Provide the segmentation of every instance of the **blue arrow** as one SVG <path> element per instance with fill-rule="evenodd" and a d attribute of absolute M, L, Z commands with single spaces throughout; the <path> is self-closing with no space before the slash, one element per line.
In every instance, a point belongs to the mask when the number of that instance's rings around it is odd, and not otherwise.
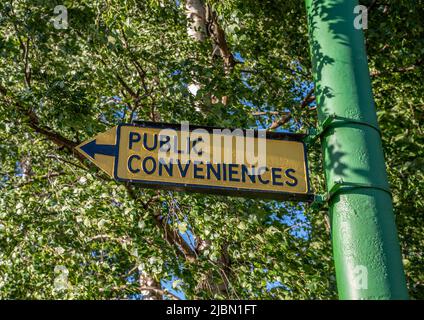
<path fill-rule="evenodd" d="M 94 159 L 94 154 L 99 154 L 111 156 L 115 156 L 116 154 L 116 146 L 114 145 L 108 145 L 96 144 L 96 140 L 92 140 L 92 141 L 80 147 L 81 150 L 83 151 L 92 158 Z"/>

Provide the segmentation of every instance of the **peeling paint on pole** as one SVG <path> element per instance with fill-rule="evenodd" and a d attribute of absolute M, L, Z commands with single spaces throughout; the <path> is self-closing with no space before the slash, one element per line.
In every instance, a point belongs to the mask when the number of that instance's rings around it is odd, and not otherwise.
<path fill-rule="evenodd" d="M 386 173 L 379 128 L 372 93 L 362 28 L 354 28 L 353 22 L 355 18 L 354 10 L 359 1 L 343 0 L 306 0 L 312 61 L 317 98 L 319 122 L 322 128 L 322 142 L 327 193 L 331 195 L 329 203 L 332 232 L 332 240 L 338 290 L 340 299 L 407 299 L 408 297 L 394 217 L 391 196 Z"/>

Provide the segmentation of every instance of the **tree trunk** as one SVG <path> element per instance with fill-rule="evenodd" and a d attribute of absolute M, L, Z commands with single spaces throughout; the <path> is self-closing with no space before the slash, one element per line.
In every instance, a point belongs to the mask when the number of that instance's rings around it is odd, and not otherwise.
<path fill-rule="evenodd" d="M 205 5 L 202 0 L 186 0 L 187 17 L 189 22 L 187 31 L 189 36 L 198 41 L 205 41 L 207 36 L 211 36 L 214 43 L 212 49 L 213 55 L 221 55 L 224 60 L 224 67 L 228 70 L 232 68 L 234 59 L 228 49 L 223 32 L 217 23 L 216 18 L 216 14 L 212 12 L 211 7 Z M 228 288 L 229 258 L 228 253 L 225 247 L 218 263 L 220 277 L 214 276 L 212 272 L 206 274 L 204 278 L 197 286 L 197 290 L 210 290 L 215 293 L 219 294 L 228 295 Z M 211 92 L 202 97 L 203 105 L 196 106 L 196 110 L 207 114 L 205 107 L 210 107 L 219 101 Z M 189 86 L 190 91 L 194 96 L 200 88 L 200 84 L 193 78 L 193 82 Z M 199 245 L 197 250 L 204 250 L 210 246 L 210 242 L 197 238 Z M 208 31 L 208 24 L 211 24 L 212 28 Z M 217 34 L 222 42 L 217 42 Z M 222 50 L 223 45 L 226 49 Z M 226 97 L 224 97 L 226 102 Z"/>
<path fill-rule="evenodd" d="M 206 37 L 206 14 L 205 7 L 202 0 L 187 0 L 186 3 L 187 18 L 189 22 L 187 31 L 189 36 L 193 38 L 198 41 L 204 41 Z"/>

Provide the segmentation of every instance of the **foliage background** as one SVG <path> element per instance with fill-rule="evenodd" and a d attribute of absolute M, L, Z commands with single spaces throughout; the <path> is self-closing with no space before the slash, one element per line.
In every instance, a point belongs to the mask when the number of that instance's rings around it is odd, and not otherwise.
<path fill-rule="evenodd" d="M 316 121 L 311 78 L 305 9 L 302 1 L 274 1 L 234 0 L 206 2 L 216 17 L 207 26 L 205 41 L 196 41 L 186 33 L 190 25 L 183 1 L 92 0 L 88 1 L 14 0 L 0 3 L 0 298 L 38 299 L 55 298 L 104 299 L 123 298 L 172 299 L 183 294 L 187 298 L 336 299 L 336 291 L 328 223 L 325 207 L 321 210 L 302 204 L 148 190 L 112 181 L 80 157 L 73 149 L 78 143 L 123 121 L 142 120 L 173 122 L 187 120 L 194 124 L 234 127 L 266 127 L 303 132 Z M 424 46 L 423 1 L 368 1 L 369 17 L 366 41 L 374 93 L 378 112 L 410 295 L 416 299 L 424 299 L 424 277 L 422 263 L 424 240 L 423 224 L 424 104 L 422 83 Z M 310 149 L 309 159 L 313 187 L 316 193 L 324 192 L 319 144 Z M 66 5 L 70 25 L 62 31 L 53 27 L 55 5 Z M 195 82 L 199 89 L 194 96 L 188 89 Z M 233 60 L 222 54 L 225 44 Z M 216 41 L 219 34 L 225 34 L 225 42 Z"/>

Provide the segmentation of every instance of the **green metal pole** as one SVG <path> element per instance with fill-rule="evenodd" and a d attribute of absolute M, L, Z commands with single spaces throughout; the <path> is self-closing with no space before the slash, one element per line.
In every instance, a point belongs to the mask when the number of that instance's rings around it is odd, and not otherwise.
<path fill-rule="evenodd" d="M 354 28 L 354 8 L 359 2 L 355 0 L 306 0 L 311 52 L 323 152 L 327 192 L 330 196 L 329 203 L 329 211 L 331 222 L 332 240 L 339 299 L 408 299 L 407 291 L 386 171 L 379 128 L 372 93 L 364 41 L 363 30 Z"/>

